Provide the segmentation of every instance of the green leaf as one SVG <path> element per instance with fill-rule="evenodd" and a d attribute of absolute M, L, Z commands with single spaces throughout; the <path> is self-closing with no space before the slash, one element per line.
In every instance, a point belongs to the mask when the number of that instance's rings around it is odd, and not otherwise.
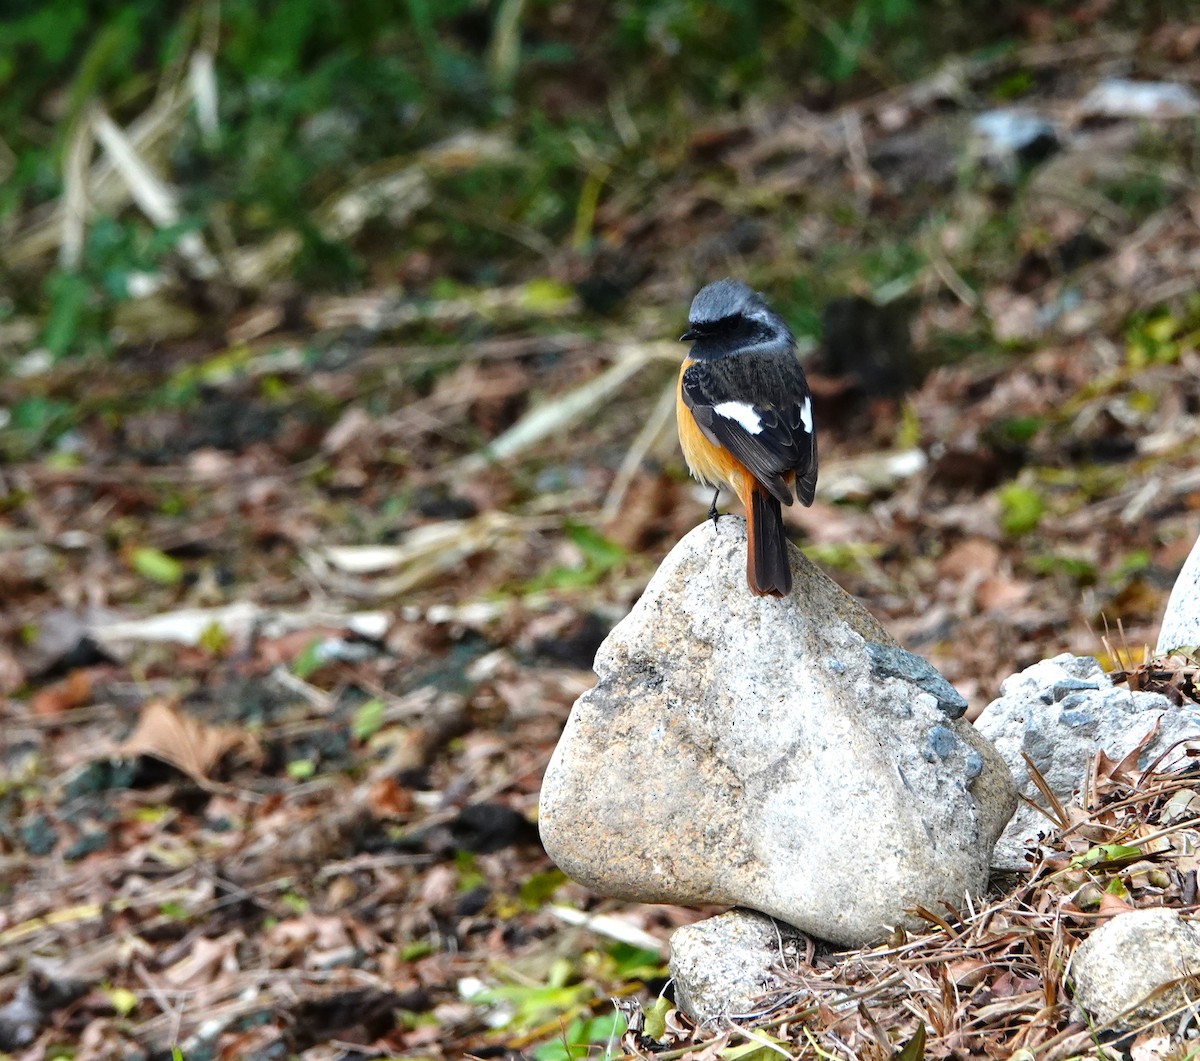
<path fill-rule="evenodd" d="M 295 780 L 306 780 L 312 777 L 316 771 L 316 765 L 314 761 L 310 759 L 298 759 L 290 761 L 287 765 L 286 770 L 289 777 Z"/>
<path fill-rule="evenodd" d="M 66 354 L 76 342 L 83 314 L 91 293 L 89 282 L 77 273 L 60 272 L 50 275 L 45 286 L 50 299 L 50 309 L 42 336 L 42 341 L 56 359 Z"/>
<path fill-rule="evenodd" d="M 1070 864 L 1071 868 L 1089 868 L 1104 864 L 1125 862 L 1139 859 L 1144 856 L 1139 847 L 1117 844 L 1105 844 L 1096 846 L 1083 853 L 1072 858 Z"/>
<path fill-rule="evenodd" d="M 136 1009 L 139 1003 L 138 995 L 127 989 L 119 987 L 106 988 L 104 993 L 109 1003 L 118 1016 L 127 1017 Z"/>
<path fill-rule="evenodd" d="M 378 731 L 382 725 L 384 717 L 384 706 L 383 701 L 377 698 L 371 698 L 358 707 L 354 715 L 351 725 L 352 734 L 358 741 L 366 741 Z"/>
<path fill-rule="evenodd" d="M 592 1056 L 594 1045 L 616 1043 L 624 1033 L 626 1026 L 622 1015 L 615 1012 L 588 1019 L 578 1017 L 557 1037 L 542 1044 L 533 1050 L 533 1057 L 538 1061 L 571 1061 Z"/>
<path fill-rule="evenodd" d="M 589 527 L 580 524 L 568 523 L 565 528 L 566 535 L 581 552 L 587 564 L 605 571 L 623 561 L 627 555 L 626 550 Z"/>
<path fill-rule="evenodd" d="M 615 943 L 609 948 L 609 952 L 615 963 L 616 976 L 623 980 L 650 979 L 662 974 L 664 962 L 657 951 L 637 947 L 624 943 Z"/>
<path fill-rule="evenodd" d="M 220 623 L 214 621 L 206 626 L 201 633 L 197 644 L 207 652 L 213 655 L 217 655 L 224 651 L 229 644 L 231 639 Z"/>
<path fill-rule="evenodd" d="M 644 1009 L 644 1034 L 655 1040 L 661 1040 L 666 1033 L 666 1017 L 672 1008 L 672 1003 L 661 994 L 648 1009 Z"/>
<path fill-rule="evenodd" d="M 574 296 L 572 289 L 551 279 L 535 279 L 526 283 L 520 290 L 520 300 L 522 308 L 532 312 L 551 311 L 562 308 L 570 303 Z"/>
<path fill-rule="evenodd" d="M 551 898 L 553 894 L 567 879 L 564 873 L 556 868 L 548 871 L 534 874 L 522 883 L 519 889 L 518 896 L 521 902 L 526 909 L 531 911 L 539 909 Z"/>
<path fill-rule="evenodd" d="M 293 662 L 291 668 L 293 674 L 300 679 L 306 679 L 322 665 L 323 659 L 320 650 L 321 638 L 315 638 L 309 641 Z"/>
<path fill-rule="evenodd" d="M 1028 487 L 1015 483 L 1011 483 L 1001 489 L 998 496 L 1001 507 L 1001 525 L 1005 533 L 1016 536 L 1025 534 L 1035 529 L 1043 516 L 1045 508 L 1044 501 L 1038 493 Z"/>
<path fill-rule="evenodd" d="M 280 899 L 282 903 L 295 913 L 300 914 L 306 913 L 309 909 L 310 903 L 302 896 L 292 892 L 288 892 L 281 895 Z"/>
<path fill-rule="evenodd" d="M 14 403 L 10 410 L 12 428 L 30 434 L 40 441 L 44 437 L 52 433 L 65 423 L 72 409 L 66 402 L 38 395 L 21 399 Z"/>
<path fill-rule="evenodd" d="M 131 566 L 142 576 L 165 585 L 176 585 L 183 579 L 184 569 L 182 564 L 159 550 L 149 547 L 138 547 L 131 552 Z"/>
<path fill-rule="evenodd" d="M 1119 876 L 1113 876 L 1104 889 L 1106 893 L 1126 901 L 1130 900 L 1130 892 Z"/>
<path fill-rule="evenodd" d="M 926 1037 L 926 1028 L 922 1021 L 911 1039 L 894 1055 L 894 1061 L 922 1061 L 925 1055 Z"/>

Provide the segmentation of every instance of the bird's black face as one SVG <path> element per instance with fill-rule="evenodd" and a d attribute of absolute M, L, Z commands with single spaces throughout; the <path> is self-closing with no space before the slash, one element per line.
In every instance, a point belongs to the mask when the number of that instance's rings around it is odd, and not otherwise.
<path fill-rule="evenodd" d="M 776 345 L 790 347 L 793 341 L 791 334 L 783 320 L 769 308 L 760 295 L 739 281 L 725 279 L 706 286 L 696 296 L 689 311 L 689 329 L 679 338 L 696 343 L 690 355 L 694 360 L 711 360 L 739 353 L 752 348 L 763 348 Z"/>

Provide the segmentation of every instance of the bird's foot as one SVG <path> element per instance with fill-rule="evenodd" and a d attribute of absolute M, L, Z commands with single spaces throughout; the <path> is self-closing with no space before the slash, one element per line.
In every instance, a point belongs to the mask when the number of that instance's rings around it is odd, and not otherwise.
<path fill-rule="evenodd" d="M 717 504 L 719 496 L 719 489 L 714 494 L 707 517 L 712 521 L 714 528 L 717 526 L 719 515 Z"/>

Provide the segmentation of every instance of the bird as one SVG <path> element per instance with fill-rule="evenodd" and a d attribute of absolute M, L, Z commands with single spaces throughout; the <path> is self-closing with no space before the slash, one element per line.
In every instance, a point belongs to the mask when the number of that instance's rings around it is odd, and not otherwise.
<path fill-rule="evenodd" d="M 717 523 L 720 486 L 727 486 L 737 495 L 747 514 L 747 583 L 753 595 L 782 597 L 791 592 L 792 578 L 781 508 L 797 499 L 805 506 L 812 505 L 817 481 L 818 463 L 810 387 L 796 353 L 795 340 L 785 321 L 769 307 L 762 295 L 737 279 L 727 278 L 703 286 L 690 304 L 688 328 L 679 341 L 693 343 L 681 366 L 677 386 L 676 418 L 681 447 L 690 472 L 701 483 L 716 488 L 708 516 Z"/>

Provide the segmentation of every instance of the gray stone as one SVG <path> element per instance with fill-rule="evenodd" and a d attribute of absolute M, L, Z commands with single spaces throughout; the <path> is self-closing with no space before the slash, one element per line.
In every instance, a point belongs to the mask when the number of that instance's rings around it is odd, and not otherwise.
<path fill-rule="evenodd" d="M 1160 653 L 1166 653 L 1179 648 L 1200 646 L 1200 537 L 1198 537 L 1175 582 L 1164 613 L 1156 651 Z"/>
<path fill-rule="evenodd" d="M 728 1017 L 747 1017 L 754 1013 L 762 996 L 775 992 L 786 984 L 780 972 L 799 963 L 804 947 L 795 928 L 754 911 L 735 909 L 724 914 L 677 929 L 671 934 L 669 972 L 674 981 L 676 1004 L 698 1025 Z"/>
<path fill-rule="evenodd" d="M 1176 82 L 1133 81 L 1121 78 L 1106 78 L 1100 82 L 1080 101 L 1079 108 L 1083 115 L 1117 118 L 1165 118 L 1188 117 L 1200 113 L 1200 99 L 1188 85 Z"/>
<path fill-rule="evenodd" d="M 1152 908 L 1121 913 L 1100 926 L 1077 948 L 1071 960 L 1068 977 L 1073 983 L 1075 1002 L 1096 1023 L 1120 1030 L 1131 1030 L 1181 1007 L 1188 1001 L 1200 1001 L 1200 926 L 1184 921 L 1175 910 Z M 1172 986 L 1151 997 L 1160 987 L 1182 976 L 1189 981 Z"/>
<path fill-rule="evenodd" d="M 738 905 L 769 913 L 816 937 L 851 946 L 880 939 L 895 924 L 919 925 L 906 911 L 918 904 L 932 908 L 984 889 L 992 846 L 1016 805 L 1011 777 L 994 750 L 964 719 L 952 719 L 920 682 L 877 673 L 868 644 L 895 645 L 873 617 L 793 548 L 794 591 L 786 600 L 751 596 L 745 581 L 745 521 L 729 516 L 694 529 L 672 550 L 629 615 L 611 632 L 596 657 L 597 684 L 576 702 L 542 784 L 539 825 L 546 851 L 567 874 L 601 894 L 635 901 Z"/>
<path fill-rule="evenodd" d="M 928 661 L 895 645 L 884 645 L 868 642 L 867 647 L 873 673 L 880 678 L 897 677 L 915 684 L 935 697 L 940 709 L 952 719 L 962 717 L 968 706 L 967 702 Z"/>
<path fill-rule="evenodd" d="M 1095 659 L 1066 654 L 1038 663 L 1001 683 L 1001 697 L 989 704 L 975 723 L 979 732 L 991 740 L 1008 765 L 1022 794 L 1041 805 L 1045 803 L 1022 756 L 1027 754 L 1059 799 L 1067 803 L 1080 785 L 1092 756 L 1101 749 L 1115 761 L 1126 757 L 1158 722 L 1160 730 L 1139 757 L 1139 768 L 1144 768 L 1179 741 L 1191 738 L 1200 745 L 1200 712 L 1173 706 L 1163 695 L 1114 687 Z M 1046 816 L 1022 802 L 996 847 L 992 866 L 1011 871 L 1029 866 L 1024 852 L 1054 826 Z M 1168 765 L 1183 761 L 1186 747 L 1179 746 L 1163 761 Z"/>
<path fill-rule="evenodd" d="M 1045 160 L 1061 147 L 1059 135 L 1053 124 L 1045 118 L 1033 112 L 1014 108 L 999 108 L 979 114 L 971 120 L 971 128 L 977 139 L 977 149 L 982 158 L 1006 167 L 1015 163 L 1034 164 Z"/>

